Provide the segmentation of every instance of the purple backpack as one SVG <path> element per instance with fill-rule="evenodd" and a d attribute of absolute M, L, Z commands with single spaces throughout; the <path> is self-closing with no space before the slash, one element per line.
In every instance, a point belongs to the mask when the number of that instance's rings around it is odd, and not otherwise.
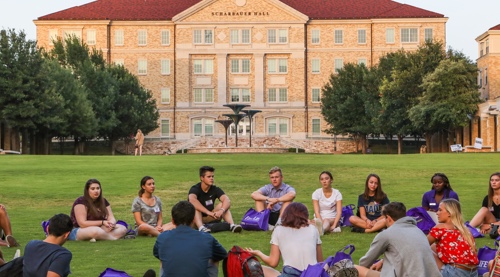
<path fill-rule="evenodd" d="M 413 217 L 416 221 L 417 223 L 417 227 L 421 230 L 426 234 L 428 234 L 432 228 L 436 225 L 434 221 L 423 207 L 415 207 L 407 211 L 406 215 L 409 216 Z"/>
<path fill-rule="evenodd" d="M 268 208 L 261 212 L 257 212 L 255 209 L 251 208 L 244 215 L 240 225 L 244 230 L 263 231 L 267 231 L 269 222 L 270 211 Z"/>
<path fill-rule="evenodd" d="M 340 226 L 352 226 L 352 225 L 349 220 L 350 217 L 354 215 L 355 204 L 350 204 L 343 207 L 342 208 L 342 214 L 340 220 Z"/>

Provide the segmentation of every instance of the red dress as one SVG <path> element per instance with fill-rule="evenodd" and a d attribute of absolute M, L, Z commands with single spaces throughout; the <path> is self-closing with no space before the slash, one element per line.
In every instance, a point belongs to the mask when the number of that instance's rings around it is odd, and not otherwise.
<path fill-rule="evenodd" d="M 464 238 L 461 234 L 459 230 L 455 229 L 451 230 L 450 229 L 438 228 L 435 227 L 430 230 L 429 234 L 437 240 L 436 245 L 437 254 L 440 260 L 445 264 L 459 264 L 473 266 L 477 266 L 479 263 L 477 254 L 473 250 L 474 245 L 471 247 Z"/>

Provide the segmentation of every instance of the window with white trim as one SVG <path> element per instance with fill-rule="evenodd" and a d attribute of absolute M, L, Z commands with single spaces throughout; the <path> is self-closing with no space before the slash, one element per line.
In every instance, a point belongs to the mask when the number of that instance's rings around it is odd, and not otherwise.
<path fill-rule="evenodd" d="M 268 43 L 271 44 L 284 44 L 288 43 L 288 30 L 286 29 L 268 29 Z"/>
<path fill-rule="evenodd" d="M 194 91 L 194 103 L 202 104 L 205 103 L 213 103 L 214 101 L 214 89 L 212 88 L 194 88 L 193 93 Z"/>
<path fill-rule="evenodd" d="M 271 118 L 267 119 L 267 125 L 268 135 L 280 135 L 284 136 L 288 135 L 289 123 L 289 119 L 287 118 Z"/>
<path fill-rule="evenodd" d="M 334 33 L 334 43 L 337 44 L 343 44 L 343 30 L 335 30 Z"/>
<path fill-rule="evenodd" d="M 147 60 L 143 59 L 139 59 L 141 60 L 138 60 L 138 75 L 146 75 L 147 73 Z"/>
<path fill-rule="evenodd" d="M 49 32 L 49 45 L 54 45 L 53 41 L 57 41 L 58 37 L 58 30 L 56 29 L 50 29 Z"/>
<path fill-rule="evenodd" d="M 288 71 L 287 59 L 268 59 L 268 73 L 287 73 Z"/>
<path fill-rule="evenodd" d="M 320 119 L 312 119 L 312 134 L 313 136 L 317 136 L 321 135 L 321 130 Z"/>
<path fill-rule="evenodd" d="M 124 66 L 124 59 L 115 59 L 114 62 L 115 65 L 120 66 Z"/>
<path fill-rule="evenodd" d="M 123 46 L 124 44 L 124 31 L 122 30 L 115 30 L 115 46 Z"/>
<path fill-rule="evenodd" d="M 164 75 L 169 75 L 170 73 L 170 60 L 168 59 L 161 59 L 161 74 Z"/>
<path fill-rule="evenodd" d="M 320 72 L 320 59 L 316 58 L 314 59 L 312 59 L 311 62 L 312 73 L 319 74 Z"/>
<path fill-rule="evenodd" d="M 287 88 L 269 88 L 268 91 L 268 102 L 275 103 L 286 103 L 288 100 L 288 92 Z"/>
<path fill-rule="evenodd" d="M 139 46 L 143 46 L 147 45 L 147 30 L 138 30 L 138 44 Z"/>
<path fill-rule="evenodd" d="M 315 103 L 319 103 L 320 101 L 320 95 L 321 89 L 319 88 L 312 88 L 312 94 L 311 92 L 312 102 Z"/>
<path fill-rule="evenodd" d="M 365 58 L 359 58 L 358 61 L 358 65 L 360 65 L 365 64 L 363 65 L 367 66 L 367 59 Z"/>
<path fill-rule="evenodd" d="M 201 119 L 193 119 L 193 135 L 196 136 L 211 136 L 213 135 L 214 125 L 214 119 L 208 118 L 203 118 Z"/>
<path fill-rule="evenodd" d="M 365 29 L 362 29 L 358 30 L 358 44 L 366 44 L 366 31 Z"/>
<path fill-rule="evenodd" d="M 251 38 L 250 29 L 232 29 L 230 32 L 230 43 L 233 44 L 247 44 L 251 43 Z"/>
<path fill-rule="evenodd" d="M 418 42 L 418 29 L 416 28 L 401 28 L 401 42 L 404 43 L 414 43 Z"/>
<path fill-rule="evenodd" d="M 386 31 L 386 43 L 395 43 L 395 29 L 393 28 L 387 28 Z"/>
<path fill-rule="evenodd" d="M 213 59 L 197 59 L 193 60 L 193 70 L 194 74 L 213 74 Z"/>
<path fill-rule="evenodd" d="M 163 87 L 162 89 L 161 87 L 161 103 L 166 104 L 170 103 L 170 88 L 167 88 Z"/>
<path fill-rule="evenodd" d="M 71 37 L 71 38 L 75 37 L 79 40 L 81 40 L 81 30 L 64 30 L 63 32 L 63 36 L 65 40 Z"/>
<path fill-rule="evenodd" d="M 96 30 L 92 29 L 88 30 L 87 31 L 87 45 L 95 45 L 96 43 Z"/>
<path fill-rule="evenodd" d="M 343 59 L 334 59 L 334 72 L 337 73 L 338 73 L 339 70 L 343 68 Z"/>
<path fill-rule="evenodd" d="M 161 30 L 160 37 L 161 35 L 161 45 L 170 45 L 170 30 Z"/>
<path fill-rule="evenodd" d="M 315 29 L 311 31 L 311 43 L 314 44 L 319 44 L 320 42 L 320 31 L 319 29 Z"/>
<path fill-rule="evenodd" d="M 212 44 L 213 42 L 213 30 L 207 29 L 201 30 L 197 29 L 199 30 L 193 30 L 193 43 L 196 44 Z"/>
<path fill-rule="evenodd" d="M 241 73 L 245 74 L 250 73 L 250 60 L 248 59 L 233 59 L 230 61 L 231 65 L 231 73 L 232 73 L 236 74 Z"/>
<path fill-rule="evenodd" d="M 431 28 L 425 28 L 424 31 L 424 40 L 427 42 L 432 42 L 433 40 L 433 29 Z"/>
<path fill-rule="evenodd" d="M 161 119 L 161 125 L 160 123 L 161 132 L 161 136 L 164 137 L 170 137 L 170 120 L 168 119 Z"/>
<path fill-rule="evenodd" d="M 242 102 L 246 103 L 250 102 L 250 89 L 246 88 L 231 88 L 230 90 L 231 98 L 231 102 Z"/>

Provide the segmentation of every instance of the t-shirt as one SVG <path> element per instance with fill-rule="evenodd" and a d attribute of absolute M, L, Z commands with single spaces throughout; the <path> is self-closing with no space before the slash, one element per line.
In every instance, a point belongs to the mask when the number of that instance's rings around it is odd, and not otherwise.
<path fill-rule="evenodd" d="M 430 230 L 429 234 L 433 237 L 438 240 L 436 243 L 436 250 L 439 258 L 443 263 L 448 264 L 452 263 L 459 264 L 474 266 L 479 264 L 477 253 L 473 252 L 471 247 L 466 241 L 461 234 L 459 230 L 455 229 L 454 230 L 434 227 Z"/>
<path fill-rule="evenodd" d="M 436 191 L 432 189 L 424 194 L 422 198 L 422 207 L 427 208 L 433 211 L 437 211 L 440 203 L 440 200 L 439 202 L 435 200 Z M 458 202 L 459 200 L 458 196 L 455 191 L 447 189 L 444 189 L 443 193 L 443 197 L 442 199 L 452 198 L 457 200 Z"/>
<path fill-rule="evenodd" d="M 491 213 L 495 216 L 495 218 L 499 219 L 500 217 L 500 205 L 496 205 L 494 201 L 492 201 L 492 207 L 488 207 L 488 196 L 485 196 L 482 203 L 482 207 L 484 207 L 488 208 Z"/>
<path fill-rule="evenodd" d="M 332 193 L 330 197 L 328 198 L 324 195 L 323 190 L 324 189 L 320 188 L 313 192 L 312 197 L 313 200 L 317 200 L 319 205 L 320 213 L 320 214 L 323 219 L 327 218 L 331 219 L 332 218 L 336 218 L 337 214 L 337 207 L 336 209 L 337 201 L 342 201 L 342 194 L 336 189 L 332 189 Z"/>
<path fill-rule="evenodd" d="M 271 242 L 270 243 L 278 246 L 280 250 L 283 261 L 283 266 L 288 265 L 302 271 L 309 265 L 316 264 L 317 262 L 316 249 L 317 245 L 322 243 L 315 225 L 310 225 L 298 229 L 289 227 L 282 226 L 280 225 L 275 228 L 272 234 Z"/>
<path fill-rule="evenodd" d="M 383 199 L 381 203 L 377 203 L 372 195 L 367 201 L 364 197 L 364 194 L 360 194 L 358 198 L 358 211 L 357 213 L 359 217 L 359 211 L 360 207 L 364 207 L 365 209 L 366 215 L 369 220 L 374 220 L 380 217 L 381 213 L 382 207 L 390 202 L 387 196 Z"/>
<path fill-rule="evenodd" d="M 84 197 L 82 196 L 78 198 L 77 198 L 74 203 L 72 207 L 70 216 L 72 221 L 75 228 L 79 228 L 80 227 L 76 219 L 75 212 L 74 210 L 76 205 L 77 205 L 81 204 L 85 206 L 87 211 L 87 220 L 106 220 L 106 216 L 93 216 L 89 213 L 88 212 L 88 204 Z M 107 207 L 110 205 L 108 201 L 104 198 L 105 206 Z"/>
<path fill-rule="evenodd" d="M 283 183 L 277 188 L 275 188 L 272 184 L 268 184 L 260 188 L 259 187 L 259 191 L 264 195 L 270 198 L 278 198 L 290 192 L 295 192 L 295 189 L 289 185 L 285 183 Z M 271 211 L 276 212 L 280 211 L 282 204 L 282 202 L 277 202 L 279 203 L 274 204 Z"/>
<path fill-rule="evenodd" d="M 159 197 L 153 196 L 155 200 L 154 205 L 151 206 L 147 205 L 139 196 L 134 199 L 134 200 L 132 204 L 132 213 L 139 212 L 140 212 L 142 221 L 152 226 L 156 226 L 158 221 L 158 216 L 160 212 L 161 214 L 162 208 L 162 203 Z M 137 224 L 136 222 L 136 226 L 137 228 Z"/>
<path fill-rule="evenodd" d="M 207 210 L 211 211 L 214 209 L 215 205 L 215 200 L 218 199 L 225 194 L 223 190 L 218 187 L 214 185 L 211 185 L 209 189 L 206 193 L 202 190 L 201 186 L 201 182 L 192 186 L 190 189 L 188 194 L 192 194 L 196 195 L 198 200 Z"/>
<path fill-rule="evenodd" d="M 72 257 L 72 253 L 64 247 L 54 244 L 38 240 L 31 240 L 26 246 L 24 251 L 23 272 L 23 277 L 46 277 L 49 270 L 56 273 L 63 277 L 67 276 L 71 273 L 70 268 L 70 264 Z"/>

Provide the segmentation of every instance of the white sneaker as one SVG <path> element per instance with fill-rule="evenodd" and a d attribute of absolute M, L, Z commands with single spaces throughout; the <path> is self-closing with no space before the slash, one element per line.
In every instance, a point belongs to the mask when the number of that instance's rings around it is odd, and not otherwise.
<path fill-rule="evenodd" d="M 339 227 L 337 227 L 333 229 L 332 232 L 335 233 L 340 233 L 341 232 L 341 228 Z"/>
<path fill-rule="evenodd" d="M 268 227 L 268 231 L 273 231 L 275 227 L 274 225 L 269 224 Z"/>
<path fill-rule="evenodd" d="M 14 259 L 19 258 L 21 255 L 20 249 L 17 249 L 13 258 Z"/>
<path fill-rule="evenodd" d="M 324 232 L 323 225 L 322 221 L 316 218 L 314 219 L 315 221 L 315 225 L 317 229 L 320 236 L 324 235 Z"/>
<path fill-rule="evenodd" d="M 97 239 L 93 238 L 88 241 L 90 242 L 96 242 L 96 240 Z"/>

